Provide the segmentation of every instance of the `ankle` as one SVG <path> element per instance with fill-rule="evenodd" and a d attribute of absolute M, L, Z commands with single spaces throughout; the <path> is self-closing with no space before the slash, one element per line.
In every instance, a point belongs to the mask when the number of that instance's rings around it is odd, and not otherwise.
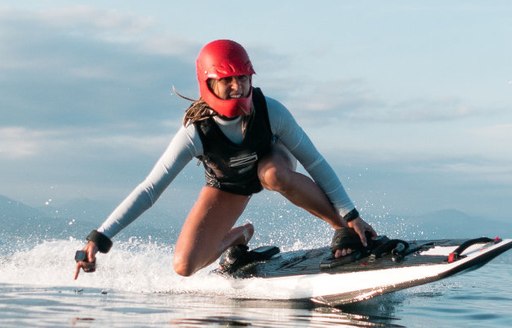
<path fill-rule="evenodd" d="M 251 223 L 247 223 L 243 225 L 242 235 L 244 240 L 243 243 L 246 246 L 251 239 L 254 233 L 254 227 Z"/>

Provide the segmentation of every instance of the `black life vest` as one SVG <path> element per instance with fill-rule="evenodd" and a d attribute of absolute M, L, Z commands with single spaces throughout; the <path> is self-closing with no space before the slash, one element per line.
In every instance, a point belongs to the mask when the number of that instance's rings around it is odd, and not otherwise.
<path fill-rule="evenodd" d="M 272 135 L 265 97 L 259 88 L 254 88 L 252 98 L 254 112 L 247 125 L 243 141 L 239 144 L 234 143 L 226 137 L 212 117 L 194 123 L 201 139 L 203 147 L 203 155 L 199 157 L 205 168 L 206 184 L 219 189 L 237 194 L 248 195 L 261 191 L 262 187 L 257 174 L 258 161 L 271 151 Z"/>

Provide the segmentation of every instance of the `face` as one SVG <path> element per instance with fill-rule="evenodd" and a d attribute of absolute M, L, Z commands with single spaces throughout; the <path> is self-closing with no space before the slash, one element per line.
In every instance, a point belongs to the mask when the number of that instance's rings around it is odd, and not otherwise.
<path fill-rule="evenodd" d="M 211 80 L 210 85 L 213 92 L 217 97 L 224 100 L 231 99 L 246 97 L 250 94 L 251 82 L 251 77 L 248 75 L 241 75 L 239 76 L 235 76 L 222 78 L 217 80 Z"/>

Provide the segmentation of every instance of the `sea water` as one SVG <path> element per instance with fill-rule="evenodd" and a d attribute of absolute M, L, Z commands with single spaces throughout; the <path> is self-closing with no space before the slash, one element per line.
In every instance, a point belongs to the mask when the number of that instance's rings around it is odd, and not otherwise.
<path fill-rule="evenodd" d="M 505 253 L 477 270 L 429 284 L 385 295 L 363 302 L 336 308 L 316 306 L 309 302 L 288 301 L 277 285 L 267 289 L 257 288 L 240 290 L 229 280 L 210 273 L 216 263 L 188 278 L 178 276 L 171 270 L 174 242 L 179 227 L 167 229 L 148 227 L 147 220 L 117 237 L 111 253 L 98 255 L 97 272 L 87 274 L 81 273 L 77 281 L 73 280 L 75 251 L 83 246 L 84 231 L 71 229 L 75 221 L 69 221 L 66 230 L 57 225 L 3 231 L 0 235 L 0 327 L 156 327 L 167 326 L 174 327 L 231 326 L 276 327 L 374 326 L 381 327 L 510 327 L 512 323 L 512 252 Z M 318 223 L 303 213 L 289 214 L 294 219 L 281 224 L 289 229 L 262 220 L 254 222 L 258 230 L 251 245 L 277 244 L 284 250 L 321 246 L 329 242 L 331 231 L 322 223 Z M 384 224 L 379 230 L 386 231 Z"/>

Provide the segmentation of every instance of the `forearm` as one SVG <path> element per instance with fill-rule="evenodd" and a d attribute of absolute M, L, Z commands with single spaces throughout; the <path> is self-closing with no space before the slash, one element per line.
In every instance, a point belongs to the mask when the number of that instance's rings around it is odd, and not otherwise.
<path fill-rule="evenodd" d="M 346 215 L 355 208 L 355 207 L 335 172 L 322 155 L 318 151 L 309 138 L 302 130 L 299 126 L 297 133 L 303 134 L 299 137 L 295 137 L 296 143 L 290 146 L 292 154 L 296 157 L 303 166 L 314 181 L 321 189 L 338 212 L 342 217 Z"/>
<path fill-rule="evenodd" d="M 267 98 L 267 102 L 269 107 L 269 116 L 272 129 L 273 132 L 307 171 L 314 181 L 322 190 L 335 208 L 342 217 L 346 215 L 355 208 L 350 198 L 346 192 L 341 182 L 332 168 L 318 151 L 302 128 L 298 124 L 290 113 L 282 104 L 271 98 Z"/>
<path fill-rule="evenodd" d="M 314 164 L 309 167 L 305 167 L 306 169 L 313 179 L 320 187 L 324 192 L 330 201 L 342 217 L 346 216 L 351 211 L 355 208 L 353 203 L 346 191 L 343 185 L 332 168 L 320 154 L 320 158 Z"/>
<path fill-rule="evenodd" d="M 113 237 L 132 222 L 153 205 L 153 202 L 145 190 L 146 188 L 144 183 L 141 183 L 123 200 L 101 225 L 97 230 L 109 238 Z"/>
<path fill-rule="evenodd" d="M 163 192 L 179 173 L 202 148 L 197 146 L 197 141 L 190 134 L 191 130 L 188 131 L 183 127 L 176 135 L 144 181 L 139 184 L 117 207 L 108 217 L 102 225 L 97 230 L 110 238 L 114 236 L 131 223 L 154 204 Z"/>

